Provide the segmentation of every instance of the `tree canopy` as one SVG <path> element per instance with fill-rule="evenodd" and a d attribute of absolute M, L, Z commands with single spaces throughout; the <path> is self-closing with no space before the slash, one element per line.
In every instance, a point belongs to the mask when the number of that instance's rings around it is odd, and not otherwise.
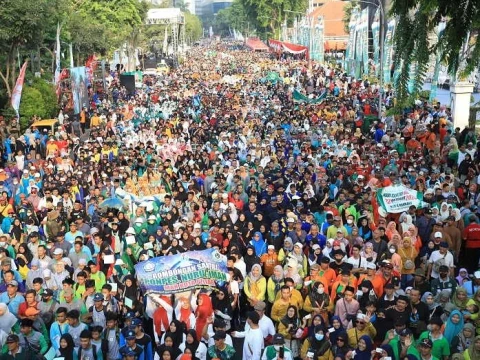
<path fill-rule="evenodd" d="M 448 65 L 449 73 L 453 75 L 460 71 L 464 75 L 470 73 L 480 65 L 480 42 L 476 41 L 480 24 L 480 0 L 393 0 L 390 15 L 398 19 L 394 40 L 395 54 L 395 68 L 400 70 L 396 86 L 398 98 L 404 100 L 420 91 L 426 76 L 429 62 L 433 55 L 440 54 L 441 61 Z M 437 28 L 441 21 L 446 21 L 446 27 L 437 42 L 430 41 L 432 34 L 436 34 Z M 408 91 L 409 85 L 413 80 L 413 94 Z"/>

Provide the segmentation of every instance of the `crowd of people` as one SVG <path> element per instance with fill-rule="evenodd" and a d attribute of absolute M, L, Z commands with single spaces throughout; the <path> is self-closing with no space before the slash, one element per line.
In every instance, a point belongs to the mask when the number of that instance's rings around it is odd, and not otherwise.
<path fill-rule="evenodd" d="M 55 132 L 30 129 L 22 136 L 15 122 L 3 122 L 0 132 L 3 146 L 0 173 L 0 328 L 1 360 L 51 359 L 78 360 L 207 360 L 352 360 L 480 360 L 480 225 L 478 209 L 480 202 L 480 144 L 473 128 L 456 129 L 449 109 L 441 104 L 419 103 L 396 116 L 385 114 L 395 95 L 385 88 L 384 108 L 378 109 L 378 85 L 352 77 L 333 66 L 251 52 L 228 43 L 217 43 L 192 49 L 182 65 L 158 77 L 144 76 L 144 86 L 131 95 L 119 84 L 119 74 L 113 71 L 108 75 L 109 98 L 92 97 L 92 103 L 77 115 L 58 114 L 61 127 Z M 145 294 L 135 275 L 135 264 L 148 259 L 215 247 L 225 258 L 230 278 L 226 285 L 179 294 Z M 398 184 L 422 193 L 425 206 L 394 214 L 377 211 L 376 190 Z M 294 102 L 294 89 L 311 99 L 327 94 L 325 101 L 314 104 Z"/>

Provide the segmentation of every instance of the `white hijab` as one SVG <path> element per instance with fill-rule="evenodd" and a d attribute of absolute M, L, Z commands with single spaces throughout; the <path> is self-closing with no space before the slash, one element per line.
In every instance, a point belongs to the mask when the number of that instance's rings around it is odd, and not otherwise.
<path fill-rule="evenodd" d="M 11 313 L 6 304 L 2 303 L 0 303 L 0 310 L 4 310 L 4 314 L 0 317 L 0 330 L 1 330 L 8 334 L 11 332 L 13 326 L 17 323 L 18 319 Z"/>

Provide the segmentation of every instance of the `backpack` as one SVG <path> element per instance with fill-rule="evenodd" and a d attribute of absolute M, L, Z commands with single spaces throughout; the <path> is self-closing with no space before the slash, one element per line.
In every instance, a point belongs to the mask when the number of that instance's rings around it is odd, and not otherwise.
<path fill-rule="evenodd" d="M 439 273 L 439 270 L 440 266 L 445 265 L 446 265 L 446 260 L 445 262 L 446 255 L 446 253 L 442 258 L 438 259 L 437 260 L 433 262 L 433 271 L 436 271 L 434 272 Z"/>

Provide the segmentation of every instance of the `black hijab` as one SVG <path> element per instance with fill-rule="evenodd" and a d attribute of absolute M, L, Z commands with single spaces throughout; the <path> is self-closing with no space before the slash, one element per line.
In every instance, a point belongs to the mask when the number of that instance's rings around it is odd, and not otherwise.
<path fill-rule="evenodd" d="M 60 355 L 66 360 L 74 360 L 74 356 L 73 354 L 75 346 L 73 338 L 69 333 L 68 333 L 61 335 L 60 342 L 63 338 L 67 343 L 67 347 L 65 348 L 59 347 Z"/>

